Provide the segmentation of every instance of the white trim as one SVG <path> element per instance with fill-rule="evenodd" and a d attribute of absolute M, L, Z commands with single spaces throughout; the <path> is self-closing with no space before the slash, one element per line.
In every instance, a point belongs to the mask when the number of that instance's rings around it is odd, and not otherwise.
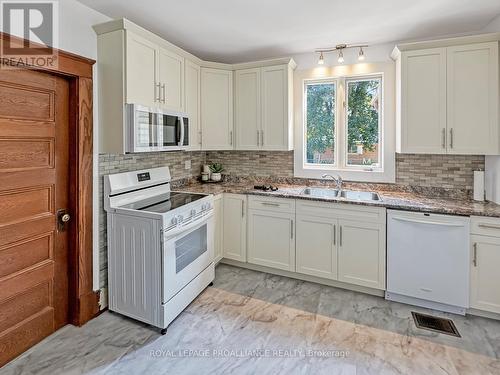
<path fill-rule="evenodd" d="M 383 62 L 385 63 L 359 64 L 345 66 L 323 67 L 307 70 L 301 70 L 295 71 L 294 79 L 295 91 L 295 132 L 294 177 L 320 179 L 324 173 L 340 173 L 344 180 L 368 182 L 395 182 L 395 67 L 394 62 Z M 339 115 L 339 98 L 344 98 L 345 83 L 347 79 L 365 78 L 371 76 L 382 76 L 382 99 L 381 119 L 383 126 L 379 127 L 382 134 L 380 140 L 381 148 L 380 152 L 383 169 L 379 170 L 361 170 L 355 167 L 339 168 L 323 165 L 304 167 L 305 153 L 305 134 L 304 127 L 305 115 L 304 111 L 305 91 L 305 82 L 337 81 L 336 135 L 337 143 L 335 153 L 336 162 L 342 161 L 340 148 L 345 149 L 344 142 L 340 141 L 346 139 L 345 126 L 345 119 Z"/>

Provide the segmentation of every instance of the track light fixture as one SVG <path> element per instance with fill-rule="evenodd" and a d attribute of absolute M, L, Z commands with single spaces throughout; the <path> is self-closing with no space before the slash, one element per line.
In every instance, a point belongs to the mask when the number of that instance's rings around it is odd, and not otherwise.
<path fill-rule="evenodd" d="M 339 44 L 334 47 L 322 49 L 317 49 L 315 52 L 320 54 L 318 62 L 319 66 L 324 64 L 324 53 L 333 52 L 338 51 L 338 57 L 337 61 L 341 64 L 344 63 L 344 57 L 343 50 L 351 48 L 359 48 L 358 57 L 358 61 L 365 61 L 365 53 L 363 49 L 364 48 L 368 47 L 368 45 L 355 45 Z"/>

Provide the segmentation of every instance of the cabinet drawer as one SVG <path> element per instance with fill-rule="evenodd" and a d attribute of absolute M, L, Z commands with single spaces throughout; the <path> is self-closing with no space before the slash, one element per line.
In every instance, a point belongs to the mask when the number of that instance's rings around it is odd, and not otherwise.
<path fill-rule="evenodd" d="M 471 233 L 473 234 L 500 237 L 500 218 L 480 217 L 476 217 L 472 216 L 471 219 Z"/>
<path fill-rule="evenodd" d="M 300 200 L 301 201 L 297 201 L 297 215 L 301 214 L 308 215 L 331 218 L 354 219 L 370 222 L 385 223 L 386 219 L 386 212 L 385 208 L 350 204 L 321 202 Z"/>
<path fill-rule="evenodd" d="M 249 196 L 249 209 L 267 210 L 268 211 L 288 213 L 295 213 L 295 200 L 291 199 L 280 198 L 259 196 Z"/>

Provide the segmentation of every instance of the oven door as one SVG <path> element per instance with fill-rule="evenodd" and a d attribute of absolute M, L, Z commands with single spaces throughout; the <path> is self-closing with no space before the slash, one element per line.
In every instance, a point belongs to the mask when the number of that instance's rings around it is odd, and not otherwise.
<path fill-rule="evenodd" d="M 159 141 L 160 131 L 158 124 L 158 115 L 154 109 L 136 104 L 127 104 L 126 113 L 127 117 L 128 129 L 127 152 L 144 152 L 159 151 L 161 146 Z"/>
<path fill-rule="evenodd" d="M 167 302 L 191 281 L 210 265 L 214 257 L 214 225 L 213 212 L 201 219 L 190 223 L 181 228 L 177 228 L 173 230 L 174 234 L 164 233 L 164 245 L 162 251 L 162 304 Z"/>
<path fill-rule="evenodd" d="M 189 121 L 188 116 L 182 113 L 173 113 L 158 113 L 159 134 L 160 146 L 162 150 L 172 150 L 189 147 Z"/>

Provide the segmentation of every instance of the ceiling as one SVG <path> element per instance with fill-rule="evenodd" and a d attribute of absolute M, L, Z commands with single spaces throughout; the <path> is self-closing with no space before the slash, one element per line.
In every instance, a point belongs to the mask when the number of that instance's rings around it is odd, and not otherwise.
<path fill-rule="evenodd" d="M 494 0 L 342 0 L 148 0 L 134 1 L 112 0 L 78 0 L 82 3 L 112 18 L 125 17 L 203 59 L 220 62 L 233 63 L 310 52 L 317 48 L 328 47 L 340 43 L 360 43 L 375 44 L 479 31 L 500 13 L 500 0 Z"/>

